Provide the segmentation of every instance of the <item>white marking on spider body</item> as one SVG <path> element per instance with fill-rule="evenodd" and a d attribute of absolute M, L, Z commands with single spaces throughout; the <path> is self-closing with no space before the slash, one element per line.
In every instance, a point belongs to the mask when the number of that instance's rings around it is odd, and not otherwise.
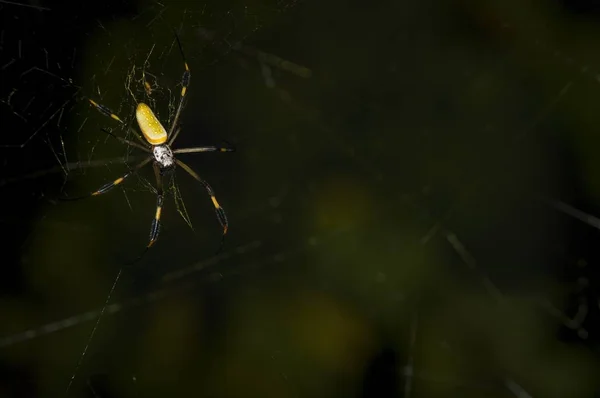
<path fill-rule="evenodd" d="M 153 147 L 153 155 L 155 160 L 158 164 L 160 166 L 161 170 L 168 169 L 173 167 L 175 163 L 174 155 L 172 151 L 168 145 L 158 145 Z"/>

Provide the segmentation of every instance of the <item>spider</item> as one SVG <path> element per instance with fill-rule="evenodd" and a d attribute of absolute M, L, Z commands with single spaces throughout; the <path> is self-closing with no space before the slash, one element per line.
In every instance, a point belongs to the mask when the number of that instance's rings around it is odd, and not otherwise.
<path fill-rule="evenodd" d="M 184 70 L 181 80 L 181 90 L 179 103 L 175 115 L 168 132 L 148 105 L 142 102 L 138 103 L 136 110 L 136 119 L 143 138 L 135 129 L 130 126 L 130 130 L 139 142 L 135 142 L 115 135 L 110 131 L 103 129 L 103 131 L 121 142 L 146 152 L 148 156 L 123 175 L 111 182 L 105 184 L 95 191 L 83 196 L 61 198 L 65 200 L 77 200 L 106 193 L 115 187 L 123 183 L 126 179 L 151 162 L 153 167 L 156 180 L 156 211 L 150 227 L 149 241 L 143 252 L 134 262 L 140 259 L 147 250 L 154 245 L 160 233 L 160 221 L 164 199 L 163 178 L 172 174 L 178 165 L 204 187 L 210 197 L 220 224 L 223 229 L 220 250 L 225 236 L 228 230 L 228 223 L 225 211 L 218 202 L 212 187 L 184 162 L 176 158 L 176 154 L 207 152 L 232 152 L 233 148 L 210 146 L 171 149 L 181 129 L 178 125 L 191 78 L 191 73 L 185 58 L 181 43 L 177 35 L 175 36 L 184 64 Z M 97 109 L 100 113 L 113 119 L 124 125 L 123 120 L 107 107 L 96 102 L 92 99 L 88 99 L 91 105 Z"/>
<path fill-rule="evenodd" d="M 185 163 L 175 157 L 175 154 L 206 152 L 232 152 L 233 148 L 210 146 L 175 149 L 171 148 L 181 130 L 178 123 L 190 82 L 191 74 L 179 38 L 175 32 L 175 36 L 184 64 L 184 70 L 181 81 L 181 90 L 179 103 L 172 123 L 167 132 L 150 107 L 144 103 L 138 103 L 136 110 L 136 119 L 142 135 L 130 126 L 130 130 L 139 142 L 135 142 L 115 135 L 110 131 L 103 129 L 103 131 L 121 142 L 144 151 L 147 155 L 144 159 L 119 178 L 102 186 L 97 190 L 89 194 L 77 197 L 63 197 L 62 200 L 76 200 L 100 195 L 123 183 L 126 179 L 151 162 L 153 167 L 156 180 L 156 211 L 151 224 L 149 241 L 143 252 L 133 261 L 127 265 L 135 264 L 154 244 L 158 238 L 160 231 L 160 221 L 164 199 L 163 180 L 167 175 L 172 175 L 177 165 L 203 185 L 211 199 L 219 222 L 223 229 L 219 252 L 223 245 L 223 241 L 228 229 L 228 222 L 225 212 L 218 202 L 212 187 Z M 75 369 L 69 381 L 66 392 L 68 394 L 86 353 L 123 271 L 122 266 L 118 272 L 94 326 L 90 334 L 85 347 L 80 356 Z M 118 116 L 107 107 L 89 99 L 90 104 L 103 114 L 121 123 L 126 124 Z"/>

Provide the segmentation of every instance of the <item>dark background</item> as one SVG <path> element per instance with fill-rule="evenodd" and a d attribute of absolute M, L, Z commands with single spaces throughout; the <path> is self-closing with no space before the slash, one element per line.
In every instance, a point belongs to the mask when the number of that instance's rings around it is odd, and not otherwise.
<path fill-rule="evenodd" d="M 234 0 L 206 2 L 40 2 L 23 5 L 0 3 L 0 226 L 3 232 L 0 283 L 0 397 L 62 397 L 75 371 L 70 397 L 196 396 L 217 397 L 590 397 L 599 396 L 599 318 L 598 231 L 594 216 L 600 214 L 600 106 L 600 6 L 595 1 L 327 1 L 260 1 L 243 3 Z M 155 204 L 151 166 L 108 194 L 76 202 L 56 202 L 56 196 L 89 193 L 128 170 L 113 158 L 136 156 L 135 150 L 105 136 L 102 127 L 124 136 L 128 131 L 90 107 L 86 97 L 104 104 L 130 124 L 137 100 L 149 102 L 163 121 L 171 118 L 184 64 L 173 38 L 176 29 L 193 75 L 176 148 L 232 142 L 235 153 L 181 155 L 214 189 L 230 220 L 230 232 L 217 256 L 221 232 L 206 192 L 180 169 L 175 179 L 193 228 L 179 214 L 170 189 L 159 241 L 136 267 L 125 270 L 79 369 L 77 363 L 119 268 L 138 255 L 146 244 Z M 152 94 L 144 92 L 144 80 L 153 84 Z"/>

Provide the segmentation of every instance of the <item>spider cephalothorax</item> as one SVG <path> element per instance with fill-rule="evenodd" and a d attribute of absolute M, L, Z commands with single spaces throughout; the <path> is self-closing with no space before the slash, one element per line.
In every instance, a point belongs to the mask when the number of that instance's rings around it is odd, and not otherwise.
<path fill-rule="evenodd" d="M 162 174 L 172 171 L 175 167 L 176 164 L 174 155 L 172 149 L 167 145 L 158 145 L 153 147 L 153 152 L 154 160 L 159 167 Z"/>

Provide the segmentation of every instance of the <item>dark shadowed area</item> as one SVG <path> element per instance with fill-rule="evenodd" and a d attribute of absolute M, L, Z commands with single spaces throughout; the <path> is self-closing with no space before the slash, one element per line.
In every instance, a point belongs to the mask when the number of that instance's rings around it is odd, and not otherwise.
<path fill-rule="evenodd" d="M 259 0 L 57 2 L 0 0 L 0 250 L 0 397 L 501 397 L 600 397 L 600 339 L 600 156 L 600 5 L 593 1 L 359 1 Z M 137 143 L 136 104 L 147 103 L 168 131 L 176 117 L 187 63 L 191 72 L 173 149 L 217 145 L 236 151 L 175 154 L 212 186 L 230 224 L 220 252 L 222 230 L 207 190 L 180 167 L 166 177 L 158 241 L 132 266 L 147 244 L 158 201 L 155 177 L 150 163 L 106 193 L 73 202 L 58 199 L 88 194 L 128 173 L 146 154 L 115 136 Z M 89 100 L 108 108 L 114 117 L 102 114 Z"/>

